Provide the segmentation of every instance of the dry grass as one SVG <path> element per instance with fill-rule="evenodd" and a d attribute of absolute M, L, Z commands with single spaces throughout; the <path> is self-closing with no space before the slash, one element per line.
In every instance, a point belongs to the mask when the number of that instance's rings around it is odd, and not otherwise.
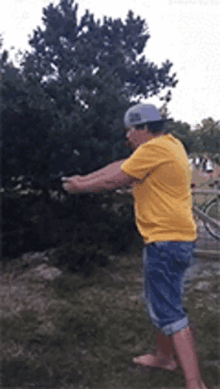
<path fill-rule="evenodd" d="M 10 387 L 23 389 L 42 386 L 63 389 L 104 389 L 180 388 L 185 385 L 180 368 L 175 372 L 138 370 L 132 363 L 132 358 L 140 353 L 155 350 L 154 330 L 145 312 L 144 304 L 141 298 L 142 290 L 142 261 L 140 252 L 118 257 L 112 257 L 108 267 L 87 278 L 78 275 L 64 274 L 52 282 L 35 279 L 29 271 L 21 272 L 15 271 L 9 286 L 9 276 L 13 270 L 13 264 L 10 270 L 1 275 L 2 311 L 2 388 Z M 199 292 L 191 289 L 186 297 L 186 305 L 197 327 L 197 346 L 203 357 L 202 367 L 203 376 L 209 385 L 219 385 L 219 367 L 215 364 L 219 357 L 219 314 L 217 302 L 219 301 L 219 282 L 213 274 L 211 293 Z"/>

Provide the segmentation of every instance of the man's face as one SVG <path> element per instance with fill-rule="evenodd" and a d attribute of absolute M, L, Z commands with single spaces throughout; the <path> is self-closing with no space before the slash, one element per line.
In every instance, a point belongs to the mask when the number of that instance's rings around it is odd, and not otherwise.
<path fill-rule="evenodd" d="M 126 137 L 128 141 L 127 140 L 126 145 L 130 147 L 134 150 L 142 144 L 147 142 L 153 138 L 152 134 L 147 130 L 147 128 L 140 130 L 141 129 L 137 130 L 133 126 L 132 128 L 127 130 L 126 133 Z"/>

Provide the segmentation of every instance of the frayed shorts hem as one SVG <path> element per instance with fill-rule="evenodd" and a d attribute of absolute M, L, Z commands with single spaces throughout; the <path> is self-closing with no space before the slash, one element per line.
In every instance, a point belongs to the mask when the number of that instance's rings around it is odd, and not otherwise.
<path fill-rule="evenodd" d="M 173 335 L 177 332 L 186 328 L 189 326 L 189 322 L 188 318 L 185 318 L 172 324 L 167 325 L 164 327 L 160 329 L 162 333 L 168 336 L 172 336 Z"/>

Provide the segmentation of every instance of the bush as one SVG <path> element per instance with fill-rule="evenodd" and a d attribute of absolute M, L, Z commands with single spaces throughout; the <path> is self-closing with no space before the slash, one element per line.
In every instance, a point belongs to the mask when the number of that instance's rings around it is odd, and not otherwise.
<path fill-rule="evenodd" d="M 108 262 L 108 255 L 100 249 L 98 245 L 89 241 L 90 240 L 85 239 L 84 243 L 79 243 L 72 241 L 68 241 L 70 242 L 64 244 L 59 247 L 56 253 L 56 260 L 55 264 L 59 267 L 61 267 L 65 270 L 73 272 L 82 272 L 86 276 L 91 275 L 94 271 L 96 267 L 106 266 Z"/>
<path fill-rule="evenodd" d="M 45 201 L 43 197 L 36 194 L 30 193 L 27 195 L 20 195 L 14 192 L 4 192 L 2 200 L 3 210 L 2 214 L 3 220 L 2 227 L 2 253 L 3 257 L 9 257 L 18 256 L 29 251 L 42 251 L 60 243 L 56 233 L 57 229 L 57 222 L 59 219 L 59 204 L 51 199 L 50 207 Z"/>
<path fill-rule="evenodd" d="M 13 258 L 21 255 L 26 252 L 43 251 L 52 247 L 58 249 L 55 260 L 57 265 L 67 268 L 72 271 L 82 271 L 86 274 L 92 272 L 96 266 L 103 266 L 107 264 L 107 259 L 109 254 L 118 254 L 129 251 L 131 246 L 137 244 L 141 244 L 141 239 L 137 232 L 134 221 L 133 208 L 132 199 L 120 202 L 115 210 L 110 193 L 104 201 L 108 204 L 106 209 L 102 208 L 102 197 L 85 195 L 79 196 L 67 197 L 67 201 L 63 203 L 59 200 L 51 199 L 49 204 L 42 195 L 30 193 L 26 195 L 20 195 L 14 192 L 5 192 L 3 195 L 3 221 L 2 238 L 3 246 L 2 251 L 3 257 Z"/>

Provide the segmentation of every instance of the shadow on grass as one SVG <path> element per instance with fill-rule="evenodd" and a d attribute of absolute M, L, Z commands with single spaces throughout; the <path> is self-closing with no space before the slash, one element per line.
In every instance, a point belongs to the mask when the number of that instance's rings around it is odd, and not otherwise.
<path fill-rule="evenodd" d="M 30 310 L 22 310 L 18 313 L 2 319 L 3 358 L 2 363 L 2 387 L 8 387 L 22 386 L 22 388 L 43 386 L 57 388 L 80 389 L 127 389 L 184 387 L 184 381 L 180 367 L 174 372 L 163 371 L 158 369 L 147 370 L 143 369 L 138 370 L 132 363 L 132 357 L 145 352 L 154 352 L 156 347 L 154 329 L 146 315 L 142 298 L 141 259 L 140 254 L 123 257 L 116 257 L 112 266 L 98 271 L 96 275 L 86 278 L 82 276 L 71 274 L 64 274 L 50 284 L 45 287 L 45 299 L 49 289 L 53 291 L 55 298 L 48 307 L 44 318 L 39 317 L 37 313 Z M 202 371 L 205 381 L 210 385 L 217 385 L 219 381 L 219 367 L 213 364 L 206 366 L 205 360 L 211 363 L 220 358 L 217 345 L 219 341 L 219 316 L 217 312 L 210 310 L 210 305 L 207 294 L 191 291 L 185 304 L 190 316 L 196 325 L 196 338 L 199 351 L 203 356 L 202 365 Z M 211 292 L 220 293 L 214 278 Z M 195 308 L 200 300 L 204 305 Z"/>

